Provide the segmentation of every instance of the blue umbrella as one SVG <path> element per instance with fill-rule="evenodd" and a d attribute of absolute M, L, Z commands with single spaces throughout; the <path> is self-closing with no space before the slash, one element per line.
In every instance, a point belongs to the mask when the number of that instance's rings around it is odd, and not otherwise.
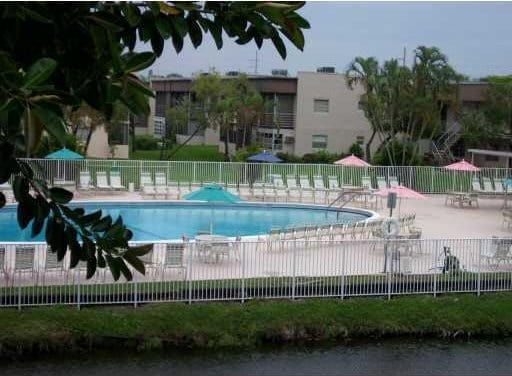
<path fill-rule="evenodd" d="M 281 163 L 284 161 L 283 160 L 264 150 L 263 152 L 250 156 L 247 160 L 248 162 L 265 163 Z"/>
<path fill-rule="evenodd" d="M 64 148 L 61 149 L 51 153 L 44 157 L 46 159 L 53 159 L 72 160 L 83 159 L 85 158 L 81 155 L 64 147 Z"/>
<path fill-rule="evenodd" d="M 207 185 L 200 189 L 196 191 L 189 193 L 183 197 L 187 200 L 206 201 L 212 203 L 235 203 L 241 201 L 239 197 L 227 191 L 218 185 L 212 184 L 211 185 Z M 213 233 L 213 204 L 211 208 L 210 225 L 210 233 Z"/>
<path fill-rule="evenodd" d="M 226 203 L 235 203 L 241 201 L 239 197 L 227 191 L 220 186 L 215 184 L 211 184 L 205 186 L 198 190 L 190 193 L 184 196 L 185 200 L 205 201 L 209 202 Z"/>

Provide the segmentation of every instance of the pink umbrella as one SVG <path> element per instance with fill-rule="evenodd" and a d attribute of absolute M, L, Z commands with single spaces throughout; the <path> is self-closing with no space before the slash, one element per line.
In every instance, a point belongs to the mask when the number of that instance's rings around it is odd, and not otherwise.
<path fill-rule="evenodd" d="M 397 197 L 397 198 L 416 199 L 424 200 L 428 198 L 426 196 L 407 187 L 399 185 L 395 187 L 383 189 L 375 193 L 380 196 L 388 196 L 389 193 L 396 193 Z"/>
<path fill-rule="evenodd" d="M 368 167 L 372 165 L 363 160 L 353 154 L 351 155 L 346 157 L 335 162 L 334 163 L 334 164 L 338 164 L 346 166 L 364 167 Z"/>
<path fill-rule="evenodd" d="M 444 166 L 445 169 L 457 171 L 462 171 L 477 172 L 481 169 L 468 162 L 463 159 L 461 161 L 450 164 L 451 165 Z"/>
<path fill-rule="evenodd" d="M 399 215 L 401 210 L 401 198 L 410 199 L 415 199 L 424 200 L 428 198 L 426 196 L 407 187 L 399 185 L 395 187 L 383 189 L 375 193 L 377 195 L 386 197 L 390 193 L 396 193 L 398 199 L 400 199 L 398 209 Z"/>

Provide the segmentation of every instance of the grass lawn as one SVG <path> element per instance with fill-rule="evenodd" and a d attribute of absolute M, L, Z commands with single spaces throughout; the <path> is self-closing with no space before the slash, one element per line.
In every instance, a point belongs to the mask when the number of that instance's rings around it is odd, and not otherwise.
<path fill-rule="evenodd" d="M 184 161 L 224 161 L 224 157 L 222 153 L 219 152 L 217 146 L 213 145 L 186 145 L 179 150 L 172 158 L 171 160 Z M 130 159 L 137 160 L 159 160 L 160 156 L 160 150 L 138 150 L 130 154 Z"/>
<path fill-rule="evenodd" d="M 430 297 L 399 297 L 389 301 L 380 298 L 332 299 L 297 301 L 258 301 L 246 303 L 162 304 L 145 305 L 136 309 L 129 307 L 98 307 L 79 310 L 75 308 L 59 306 L 23 309 L 19 311 L 12 309 L 0 309 L 0 356 L 20 356 L 33 352 L 65 352 L 105 347 L 125 349 L 129 347 L 148 350 L 166 346 L 177 346 L 202 348 L 251 347 L 263 344 L 309 340 L 317 341 L 405 336 L 450 338 L 489 337 L 509 337 L 512 333 L 512 293 L 480 295 L 448 295 L 436 298 Z"/>

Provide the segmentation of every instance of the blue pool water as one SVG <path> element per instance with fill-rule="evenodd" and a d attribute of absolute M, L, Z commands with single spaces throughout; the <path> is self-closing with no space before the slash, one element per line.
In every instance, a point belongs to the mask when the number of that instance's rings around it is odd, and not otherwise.
<path fill-rule="evenodd" d="M 311 225 L 338 222 L 345 223 L 363 220 L 369 216 L 364 213 L 346 210 L 341 212 L 331 209 L 295 205 L 223 204 L 151 202 L 129 203 L 97 202 L 78 204 L 88 212 L 100 209 L 106 214 L 110 214 L 115 219 L 121 215 L 125 224 L 134 232 L 133 240 L 163 240 L 178 239 L 182 236 L 193 237 L 200 231 L 209 230 L 211 221 L 214 233 L 229 236 L 243 236 L 263 234 L 267 233 L 273 228 L 283 228 L 292 226 Z M 31 238 L 30 230 L 31 224 L 23 231 L 19 229 L 16 218 L 16 207 L 12 206 L 0 209 L 0 241 L 33 241 L 44 240 L 44 231 L 37 238 Z"/>

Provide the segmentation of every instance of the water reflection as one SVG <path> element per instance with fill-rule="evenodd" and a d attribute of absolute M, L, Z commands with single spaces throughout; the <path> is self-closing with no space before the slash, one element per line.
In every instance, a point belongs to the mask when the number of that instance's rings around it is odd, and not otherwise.
<path fill-rule="evenodd" d="M 96 354 L 92 356 L 82 356 L 42 359 L 2 364 L 1 376 L 68 376 L 113 376 L 224 375 L 447 375 L 503 375 L 512 373 L 512 341 L 498 342 L 463 342 L 452 343 L 433 341 L 415 343 L 409 342 L 387 341 L 382 343 L 362 344 L 330 347 L 304 346 L 285 347 L 254 351 L 234 352 L 179 352 L 171 351 L 156 353 L 133 354 L 122 356 L 115 354 Z"/>

